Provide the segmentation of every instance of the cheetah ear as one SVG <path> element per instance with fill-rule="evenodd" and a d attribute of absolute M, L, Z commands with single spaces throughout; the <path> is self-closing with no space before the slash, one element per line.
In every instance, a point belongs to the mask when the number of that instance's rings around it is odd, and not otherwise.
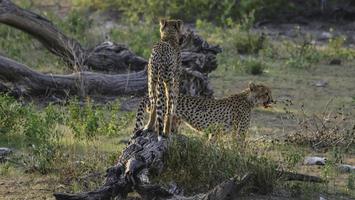
<path fill-rule="evenodd" d="M 176 21 L 175 25 L 176 29 L 180 31 L 181 28 L 183 24 L 183 21 L 181 20 L 176 20 Z"/>
<path fill-rule="evenodd" d="M 165 19 L 160 19 L 160 27 L 163 28 L 166 26 L 167 22 L 167 20 Z"/>
<path fill-rule="evenodd" d="M 256 84 L 252 82 L 249 82 L 249 85 L 250 91 L 255 91 L 256 89 Z"/>

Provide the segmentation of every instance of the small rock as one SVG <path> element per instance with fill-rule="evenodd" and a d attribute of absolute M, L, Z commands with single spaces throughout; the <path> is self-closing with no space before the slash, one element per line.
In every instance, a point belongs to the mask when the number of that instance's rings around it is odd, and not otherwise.
<path fill-rule="evenodd" d="M 304 162 L 303 164 L 306 165 L 325 165 L 326 159 L 325 157 L 315 157 L 311 156 L 313 157 L 305 157 Z"/>
<path fill-rule="evenodd" d="M 352 173 L 350 172 L 354 173 L 355 171 L 355 166 L 353 166 L 345 164 L 342 164 L 338 166 L 338 170 L 342 173 Z"/>
<path fill-rule="evenodd" d="M 0 156 L 4 156 L 3 157 L 8 155 L 12 153 L 12 150 L 10 148 L 0 147 Z"/>
<path fill-rule="evenodd" d="M 324 80 L 318 80 L 320 81 L 315 81 L 314 84 L 314 86 L 319 87 L 324 87 L 328 85 L 328 82 Z"/>
<path fill-rule="evenodd" d="M 73 163 L 77 166 L 85 165 L 84 164 L 86 163 L 83 161 L 78 160 Z"/>
<path fill-rule="evenodd" d="M 333 59 L 328 63 L 331 65 L 341 65 L 341 60 L 339 59 Z"/>
<path fill-rule="evenodd" d="M 8 148 L 0 148 L 0 163 L 2 163 L 6 161 L 7 160 L 6 157 L 13 152 L 12 151 L 12 150 Z"/>
<path fill-rule="evenodd" d="M 322 32 L 320 36 L 319 35 L 319 40 L 330 40 L 328 39 L 332 38 L 332 34 L 328 32 Z"/>

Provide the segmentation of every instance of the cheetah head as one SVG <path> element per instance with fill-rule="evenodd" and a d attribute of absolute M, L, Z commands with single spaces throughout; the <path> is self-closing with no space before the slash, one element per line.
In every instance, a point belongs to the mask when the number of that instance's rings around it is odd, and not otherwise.
<path fill-rule="evenodd" d="M 164 40 L 170 40 L 172 39 L 176 41 L 180 44 L 182 39 L 182 27 L 183 23 L 182 20 L 173 20 L 161 19 L 160 22 L 160 31 L 161 39 Z"/>
<path fill-rule="evenodd" d="M 262 105 L 266 108 L 271 107 L 271 104 L 274 102 L 272 96 L 270 88 L 262 84 L 255 84 L 251 82 L 250 84 L 249 82 L 250 96 L 255 104 L 256 105 Z"/>

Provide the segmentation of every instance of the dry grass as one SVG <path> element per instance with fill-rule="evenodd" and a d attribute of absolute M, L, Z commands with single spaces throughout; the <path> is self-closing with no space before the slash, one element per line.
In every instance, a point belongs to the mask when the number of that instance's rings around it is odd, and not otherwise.
<path fill-rule="evenodd" d="M 347 150 L 355 145 L 355 120 L 351 117 L 351 113 L 347 113 L 344 108 L 340 108 L 336 110 L 329 110 L 328 105 L 332 102 L 332 98 L 325 107 L 324 111 L 319 114 L 315 113 L 308 115 L 302 108 L 302 115 L 299 117 L 297 117 L 298 124 L 298 128 L 291 134 L 286 136 L 286 141 L 292 143 L 299 145 L 303 145 L 310 146 L 313 150 L 318 150 L 326 148 L 341 147 Z"/>

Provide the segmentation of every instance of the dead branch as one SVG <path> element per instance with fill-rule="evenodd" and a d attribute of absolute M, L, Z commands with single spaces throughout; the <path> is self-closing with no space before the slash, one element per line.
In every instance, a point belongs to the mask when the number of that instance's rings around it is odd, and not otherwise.
<path fill-rule="evenodd" d="M 113 75 L 90 72 L 81 72 L 65 75 L 43 74 L 30 69 L 26 66 L 10 59 L 0 56 L 0 81 L 5 82 L 11 82 L 16 88 L 20 88 L 21 93 L 34 96 L 39 95 L 49 95 L 53 94 L 64 95 L 79 95 L 83 92 L 80 90 L 84 89 L 86 95 L 110 95 L 115 96 L 125 94 L 144 94 L 146 87 L 146 75 L 145 71 L 142 71 L 134 73 Z M 79 76 L 85 83 L 83 88 L 80 87 Z"/>

